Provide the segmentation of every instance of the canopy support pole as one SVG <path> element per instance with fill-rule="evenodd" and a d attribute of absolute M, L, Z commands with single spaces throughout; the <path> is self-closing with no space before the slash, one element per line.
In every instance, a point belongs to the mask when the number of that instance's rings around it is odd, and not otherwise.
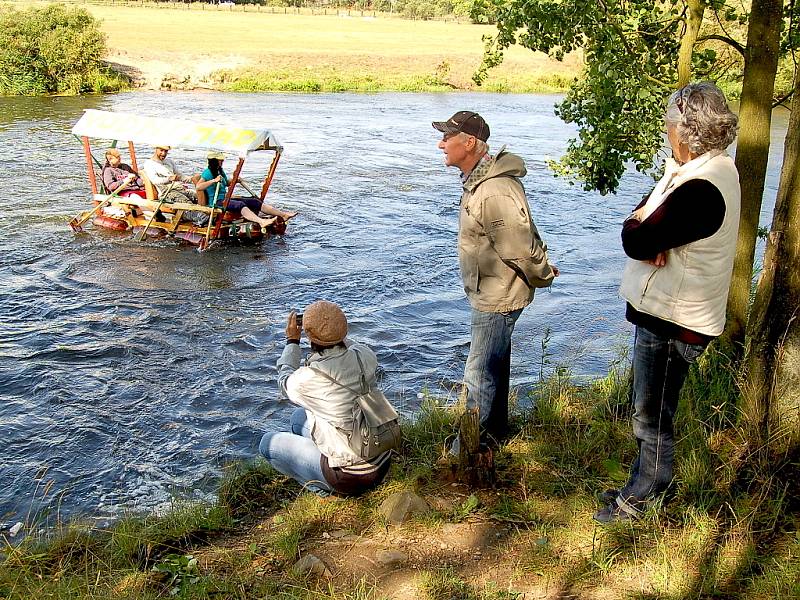
<path fill-rule="evenodd" d="M 260 200 L 263 202 L 266 196 L 270 186 L 277 167 L 277 165 L 281 155 L 281 149 L 277 148 L 275 154 L 267 175 L 261 189 Z"/>
<path fill-rule="evenodd" d="M 132 141 L 128 141 L 128 148 L 131 160 L 131 166 L 134 171 L 138 173 L 138 168 L 135 150 L 134 145 Z"/>
<path fill-rule="evenodd" d="M 98 193 L 93 161 L 93 156 L 92 156 L 88 137 L 86 136 L 81 137 L 81 138 L 86 159 L 88 175 L 90 186 L 93 196 Z"/>
<path fill-rule="evenodd" d="M 233 194 L 234 189 L 238 181 L 244 162 L 244 158 L 239 158 L 237 165 L 229 184 L 223 204 L 221 213 L 219 215 L 214 231 L 213 238 L 217 240 L 222 225 L 229 201 Z"/>

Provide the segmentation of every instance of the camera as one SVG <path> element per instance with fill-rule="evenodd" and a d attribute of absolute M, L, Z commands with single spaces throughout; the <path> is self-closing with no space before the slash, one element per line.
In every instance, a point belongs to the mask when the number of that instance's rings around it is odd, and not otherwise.
<path fill-rule="evenodd" d="M 296 312 L 296 323 L 298 327 L 302 328 L 303 317 L 303 313 L 301 312 Z"/>

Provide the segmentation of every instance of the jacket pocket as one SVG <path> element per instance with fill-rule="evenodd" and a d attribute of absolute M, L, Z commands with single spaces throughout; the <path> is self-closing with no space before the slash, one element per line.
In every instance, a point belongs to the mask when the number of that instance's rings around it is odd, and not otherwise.
<path fill-rule="evenodd" d="M 480 279 L 480 273 L 478 256 L 472 254 L 462 250 L 462 254 L 460 258 L 460 268 L 465 291 L 477 293 L 479 291 Z"/>

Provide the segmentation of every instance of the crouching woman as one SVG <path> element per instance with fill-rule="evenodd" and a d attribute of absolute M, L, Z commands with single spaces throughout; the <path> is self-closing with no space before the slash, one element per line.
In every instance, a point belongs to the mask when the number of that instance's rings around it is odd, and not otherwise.
<path fill-rule="evenodd" d="M 258 450 L 276 470 L 295 479 L 306 488 L 319 494 L 358 495 L 380 484 L 389 470 L 392 450 L 400 443 L 400 431 L 396 413 L 376 386 L 377 357 L 367 346 L 345 340 L 348 328 L 346 316 L 335 303 L 319 300 L 307 308 L 301 322 L 295 311 L 289 314 L 286 330 L 287 344 L 277 364 L 281 395 L 298 406 L 290 417 L 291 432 L 266 433 L 261 440 Z M 306 333 L 312 351 L 306 360 L 306 366 L 301 366 L 300 340 L 302 331 Z"/>

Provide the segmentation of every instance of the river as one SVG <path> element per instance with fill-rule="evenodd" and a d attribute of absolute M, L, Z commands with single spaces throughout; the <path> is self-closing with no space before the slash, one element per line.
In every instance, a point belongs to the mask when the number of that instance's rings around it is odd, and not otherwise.
<path fill-rule="evenodd" d="M 225 463 L 255 457 L 260 433 L 284 427 L 291 407 L 277 398 L 275 362 L 283 346 L 286 313 L 322 297 L 338 302 L 349 316 L 351 337 L 373 346 L 384 369 L 383 386 L 405 415 L 413 415 L 425 390 L 453 398 L 469 347 L 469 309 L 460 284 L 455 246 L 460 185 L 457 170 L 444 168 L 432 123 L 465 108 L 480 110 L 491 126 L 493 149 L 503 144 L 526 160 L 530 174 L 524 180 L 535 220 L 562 274 L 551 290 L 541 291 L 519 321 L 513 342 L 512 383 L 524 391 L 558 365 L 584 377 L 601 375 L 623 354 L 632 334 L 616 291 L 624 260 L 619 241 L 620 222 L 652 182 L 634 171 L 626 174 L 618 195 L 602 197 L 552 177 L 544 161 L 560 156 L 574 130 L 553 116 L 554 96 L 474 94 L 319 94 L 128 93 L 110 96 L 71 98 L 0 98 L 0 299 L 6 311 L 0 326 L 0 509 L 0 533 L 17 522 L 52 524 L 61 518 L 83 516 L 104 524 L 123 512 L 163 508 L 173 497 L 210 499 Z M 300 211 L 285 235 L 253 246 L 228 245 L 202 253 L 167 239 L 135 243 L 129 235 L 86 228 L 86 234 L 74 235 L 66 221 L 88 207 L 88 189 L 81 146 L 69 131 L 85 108 L 269 127 L 286 148 L 268 200 L 279 206 Z M 770 219 L 788 114 L 777 112 L 763 223 Z M 204 165 L 204 153 L 176 149 L 170 154 L 188 173 Z M 266 158 L 248 160 L 244 174 L 254 180 L 267 168 Z M 150 152 L 140 147 L 140 161 Z"/>

